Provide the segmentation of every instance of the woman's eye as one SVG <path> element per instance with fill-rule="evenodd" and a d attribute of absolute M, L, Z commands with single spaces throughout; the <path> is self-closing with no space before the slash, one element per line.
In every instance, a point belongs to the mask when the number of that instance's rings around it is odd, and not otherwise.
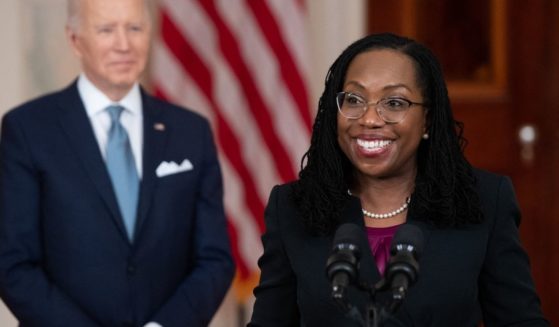
<path fill-rule="evenodd" d="M 394 109 L 394 110 L 406 108 L 409 105 L 407 101 L 403 99 L 399 99 L 395 98 L 396 99 L 387 99 L 383 102 L 385 107 L 390 109 Z"/>
<path fill-rule="evenodd" d="M 346 101 L 348 104 L 355 105 L 360 105 L 364 103 L 364 101 L 357 97 L 352 95 L 348 95 L 347 97 L 346 95 Z"/>

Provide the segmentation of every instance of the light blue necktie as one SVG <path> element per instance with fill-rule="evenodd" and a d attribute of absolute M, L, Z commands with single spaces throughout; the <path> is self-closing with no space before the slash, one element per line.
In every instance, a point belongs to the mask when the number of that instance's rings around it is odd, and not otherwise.
<path fill-rule="evenodd" d="M 134 229 L 136 218 L 139 188 L 139 179 L 134 159 L 127 132 L 120 122 L 121 113 L 125 109 L 121 106 L 113 105 L 106 108 L 113 122 L 109 131 L 106 152 L 106 163 L 124 222 L 129 239 L 133 240 Z"/>

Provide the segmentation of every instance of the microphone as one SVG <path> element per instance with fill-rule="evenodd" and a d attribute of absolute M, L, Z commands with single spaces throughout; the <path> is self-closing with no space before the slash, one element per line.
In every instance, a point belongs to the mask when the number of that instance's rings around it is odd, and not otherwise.
<path fill-rule="evenodd" d="M 391 248 L 391 255 L 385 273 L 386 284 L 391 286 L 392 291 L 393 303 L 390 311 L 394 311 L 405 298 L 408 288 L 412 286 L 417 280 L 419 271 L 419 266 L 418 262 L 423 250 L 423 233 L 416 225 L 403 224 L 396 232 L 392 241 Z"/>
<path fill-rule="evenodd" d="M 345 300 L 346 290 L 349 285 L 356 281 L 359 267 L 359 263 L 361 252 L 359 245 L 361 236 L 363 233 L 363 229 L 354 224 L 347 223 L 340 226 L 336 231 L 333 242 L 333 247 L 332 252 L 327 261 L 326 271 L 332 287 L 332 297 L 345 309 L 349 309 L 347 302 Z"/>

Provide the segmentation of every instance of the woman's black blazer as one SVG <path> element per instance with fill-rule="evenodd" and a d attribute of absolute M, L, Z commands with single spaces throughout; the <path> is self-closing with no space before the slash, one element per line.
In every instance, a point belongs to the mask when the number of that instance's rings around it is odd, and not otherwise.
<path fill-rule="evenodd" d="M 481 203 L 485 219 L 483 223 L 455 229 L 439 229 L 427 223 L 420 217 L 414 216 L 411 209 L 406 223 L 416 225 L 422 230 L 424 237 L 424 250 L 419 262 L 419 277 L 417 283 L 410 288 L 406 298 L 393 319 L 388 320 L 384 326 L 430 326 L 451 327 L 464 326 L 473 327 L 484 321 L 485 327 L 502 326 L 549 326 L 541 312 L 539 299 L 536 294 L 527 256 L 520 242 L 518 230 L 520 215 L 510 178 L 475 170 Z M 333 236 L 312 236 L 306 232 L 298 216 L 291 197 L 292 188 L 290 183 L 273 188 L 265 213 L 266 232 L 262 237 L 264 252 L 258 263 L 261 270 L 261 281 L 254 291 L 256 298 L 251 322 L 247 326 L 360 326 L 357 322 L 346 315 L 331 298 L 331 287 L 325 271 L 326 262 L 331 252 Z M 363 244 L 359 273 L 360 279 L 370 284 L 376 283 L 381 278 L 368 244 Z M 359 199 L 352 197 L 346 204 L 342 215 L 346 221 L 364 226 Z M 371 298 L 364 292 L 352 288 L 348 298 L 358 308 L 363 309 Z M 380 294 L 374 298 L 379 307 L 386 294 Z"/>

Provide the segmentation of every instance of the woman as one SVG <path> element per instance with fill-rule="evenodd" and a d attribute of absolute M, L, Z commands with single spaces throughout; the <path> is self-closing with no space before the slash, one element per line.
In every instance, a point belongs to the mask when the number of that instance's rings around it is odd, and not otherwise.
<path fill-rule="evenodd" d="M 439 63 L 427 48 L 409 39 L 390 34 L 370 35 L 350 45 L 338 58 L 329 70 L 314 125 L 310 149 L 305 155 L 298 181 L 273 188 L 265 214 L 266 231 L 262 238 L 265 252 L 259 261 L 261 280 L 255 291 L 256 301 L 250 326 L 353 326 L 358 324 L 344 313 L 331 298 L 331 286 L 325 272 L 326 261 L 331 252 L 333 235 L 338 226 L 349 221 L 363 227 L 369 241 L 361 250 L 359 278 L 372 285 L 381 279 L 388 259 L 391 239 L 401 224 L 414 224 L 423 231 L 424 249 L 419 262 L 420 271 L 417 283 L 410 288 L 404 302 L 385 326 L 477 326 L 482 320 L 486 326 L 549 326 L 542 315 L 530 272 L 528 258 L 520 243 L 518 232 L 520 217 L 510 179 L 472 168 L 463 155 L 462 127 L 453 118 L 446 87 Z M 353 289 L 347 299 L 361 309 L 371 300 L 365 292 Z"/>

